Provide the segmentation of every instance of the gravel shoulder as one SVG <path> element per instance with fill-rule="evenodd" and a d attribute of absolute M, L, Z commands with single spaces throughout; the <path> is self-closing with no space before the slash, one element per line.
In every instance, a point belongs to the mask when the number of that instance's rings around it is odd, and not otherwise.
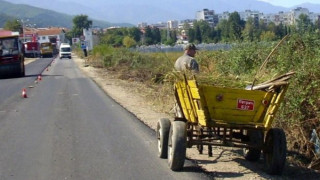
<path fill-rule="evenodd" d="M 208 157 L 207 147 L 204 147 L 203 154 L 199 154 L 195 146 L 191 148 L 187 150 L 187 158 L 193 161 L 205 171 L 216 179 L 289 179 L 312 178 L 310 172 L 307 173 L 299 168 L 291 165 L 287 165 L 282 176 L 270 176 L 264 172 L 264 164 L 262 159 L 257 162 L 249 162 L 245 160 L 241 154 L 243 152 L 238 148 L 213 147 L 213 157 Z M 143 87 L 142 83 L 121 80 L 117 79 L 112 73 L 102 69 L 85 65 L 85 60 L 79 58 L 73 54 L 72 58 L 77 64 L 79 68 L 99 86 L 112 98 L 121 105 L 133 114 L 144 123 L 151 128 L 155 130 L 159 118 L 167 118 L 172 119 L 168 114 L 155 111 L 156 107 L 147 102 L 143 94 L 135 89 Z"/>

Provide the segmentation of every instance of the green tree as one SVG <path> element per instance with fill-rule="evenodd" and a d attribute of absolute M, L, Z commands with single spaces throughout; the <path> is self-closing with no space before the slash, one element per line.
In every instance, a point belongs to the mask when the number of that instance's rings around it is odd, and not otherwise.
<path fill-rule="evenodd" d="M 131 27 L 133 28 L 129 28 L 128 31 L 129 36 L 135 40 L 137 42 L 139 42 L 141 39 L 141 34 L 142 34 L 139 28 L 135 27 Z"/>
<path fill-rule="evenodd" d="M 12 19 L 14 20 L 10 20 L 6 21 L 5 26 L 4 24 L 4 29 L 6 30 L 15 31 L 20 33 L 24 33 L 23 32 L 22 24 L 16 19 Z"/>
<path fill-rule="evenodd" d="M 195 38 L 196 40 L 195 35 L 195 30 L 192 28 L 190 28 L 187 33 L 189 41 L 190 42 L 192 43 L 195 42 Z"/>
<path fill-rule="evenodd" d="M 254 38 L 255 32 L 258 29 L 254 26 L 254 22 L 253 18 L 249 18 L 246 22 L 245 27 L 242 33 L 243 35 L 244 40 L 247 41 L 251 42 L 255 40 L 255 36 Z"/>
<path fill-rule="evenodd" d="M 261 33 L 263 34 L 260 35 L 260 39 L 263 41 L 272 41 L 276 40 L 276 36 L 274 32 L 269 31 L 265 31 Z"/>
<path fill-rule="evenodd" d="M 205 43 L 209 43 L 212 42 L 213 36 L 212 29 L 208 22 L 206 21 L 198 21 L 197 23 L 200 29 L 201 37 L 201 41 Z"/>
<path fill-rule="evenodd" d="M 315 23 L 315 29 L 320 30 L 320 19 L 318 17 L 318 19 Z"/>
<path fill-rule="evenodd" d="M 130 48 L 135 46 L 136 45 L 136 41 L 132 38 L 128 36 L 127 36 L 123 38 L 123 42 L 122 43 L 126 48 Z"/>
<path fill-rule="evenodd" d="M 105 44 L 110 45 L 114 47 L 120 47 L 124 44 L 122 44 L 124 37 L 121 35 L 105 34 L 101 39 L 101 44 Z"/>
<path fill-rule="evenodd" d="M 153 34 L 150 26 L 147 26 L 145 29 L 144 40 L 144 44 L 149 45 L 153 44 Z"/>
<path fill-rule="evenodd" d="M 167 40 L 168 36 L 168 30 L 166 29 L 161 29 L 160 31 L 161 39 L 161 43 L 165 44 Z"/>
<path fill-rule="evenodd" d="M 222 22 L 221 20 L 217 26 L 217 36 L 219 37 L 218 39 L 224 42 L 229 42 L 229 38 L 230 40 L 229 35 L 230 34 L 229 31 L 228 20 L 223 19 Z"/>
<path fill-rule="evenodd" d="M 229 36 L 232 41 L 240 41 L 242 38 L 242 30 L 244 26 L 244 21 L 241 20 L 238 12 L 234 12 L 232 13 L 231 13 L 228 20 L 229 32 Z"/>
<path fill-rule="evenodd" d="M 288 34 L 286 29 L 288 28 L 281 23 L 275 27 L 274 31 L 273 31 L 276 36 L 280 39 L 281 39 L 286 35 Z"/>
<path fill-rule="evenodd" d="M 161 34 L 159 28 L 153 28 L 152 31 L 153 43 L 156 44 L 161 43 Z"/>
<path fill-rule="evenodd" d="M 123 40 L 126 35 L 126 29 L 124 28 L 119 28 L 117 29 L 111 29 L 109 30 L 102 36 L 101 41 L 102 44 L 106 44 L 110 45 L 114 47 L 121 47 L 123 44 Z"/>
<path fill-rule="evenodd" d="M 195 24 L 195 42 L 198 43 L 202 43 L 202 36 L 200 28 L 201 27 L 197 24 Z"/>
<path fill-rule="evenodd" d="M 177 32 L 175 30 L 171 30 L 170 32 L 169 30 L 169 36 L 165 42 L 166 45 L 170 45 L 171 46 L 175 45 L 175 44 L 177 40 Z"/>
<path fill-rule="evenodd" d="M 183 28 L 183 29 L 187 31 L 187 29 L 188 31 L 191 27 L 189 23 L 184 23 Z"/>
<path fill-rule="evenodd" d="M 92 20 L 89 20 L 87 15 L 81 15 L 83 14 L 79 15 L 78 15 L 73 18 L 73 24 L 72 33 L 74 37 L 80 37 L 83 33 L 83 29 L 89 29 L 92 25 Z"/>
<path fill-rule="evenodd" d="M 308 16 L 309 15 L 303 14 L 301 14 L 298 19 L 297 22 L 297 29 L 300 34 L 305 34 L 303 33 L 309 32 L 309 33 L 313 31 L 313 24 Z"/>

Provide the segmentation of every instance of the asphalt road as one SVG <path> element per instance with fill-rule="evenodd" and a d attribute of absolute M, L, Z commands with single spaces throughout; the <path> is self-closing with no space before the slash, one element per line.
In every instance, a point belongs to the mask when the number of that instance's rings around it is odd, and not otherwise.
<path fill-rule="evenodd" d="M 84 76 L 73 61 L 68 59 L 54 60 L 47 72 L 46 67 L 51 63 L 52 59 L 48 58 L 38 60 L 27 65 L 26 70 L 26 78 L 0 79 L 0 180 L 57 180 L 72 179 L 76 180 L 135 179 L 212 179 L 205 174 L 190 161 L 186 161 L 184 171 L 180 172 L 172 172 L 167 165 L 167 160 L 157 158 L 157 143 L 154 131 L 146 126 L 110 98 L 91 80 Z M 21 98 L 21 88 L 26 88 L 28 98 Z M 34 83 L 35 79 L 44 69 L 40 83 Z"/>

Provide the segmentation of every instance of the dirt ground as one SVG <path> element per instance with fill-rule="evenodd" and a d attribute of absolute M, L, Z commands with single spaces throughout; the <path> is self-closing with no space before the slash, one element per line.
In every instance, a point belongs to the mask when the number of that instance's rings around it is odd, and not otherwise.
<path fill-rule="evenodd" d="M 288 163 L 282 176 L 270 176 L 264 172 L 264 166 L 262 158 L 260 161 L 252 163 L 245 160 L 241 154 L 241 150 L 237 148 L 213 147 L 213 157 L 208 157 L 207 149 L 205 146 L 203 154 L 199 154 L 195 146 L 194 148 L 187 149 L 187 158 L 195 163 L 210 175 L 216 179 L 286 179 L 307 178 L 309 179 L 315 176 L 310 176 L 310 172 L 304 170 L 302 171 L 299 167 L 295 167 L 289 164 Z M 137 89 L 141 89 L 142 83 L 126 81 L 115 78 L 114 74 L 103 69 L 98 68 L 94 68 L 85 64 L 85 60 L 73 55 L 72 59 L 77 63 L 80 69 L 106 92 L 111 97 L 134 115 L 149 127 L 155 130 L 158 119 L 165 117 L 171 119 L 173 119 L 165 113 L 155 111 L 156 107 L 146 102 L 143 92 L 135 90 Z M 315 177 L 319 177 L 317 174 Z"/>

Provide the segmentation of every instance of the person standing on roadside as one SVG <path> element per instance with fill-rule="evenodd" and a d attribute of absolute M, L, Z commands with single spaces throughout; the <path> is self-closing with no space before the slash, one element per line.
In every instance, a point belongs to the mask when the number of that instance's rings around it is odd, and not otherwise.
<path fill-rule="evenodd" d="M 188 70 L 192 72 L 193 73 L 199 73 L 199 67 L 198 63 L 195 58 L 196 50 L 198 50 L 194 44 L 189 44 L 183 49 L 185 50 L 184 54 L 177 59 L 174 66 L 175 70 L 180 71 L 186 71 Z"/>

